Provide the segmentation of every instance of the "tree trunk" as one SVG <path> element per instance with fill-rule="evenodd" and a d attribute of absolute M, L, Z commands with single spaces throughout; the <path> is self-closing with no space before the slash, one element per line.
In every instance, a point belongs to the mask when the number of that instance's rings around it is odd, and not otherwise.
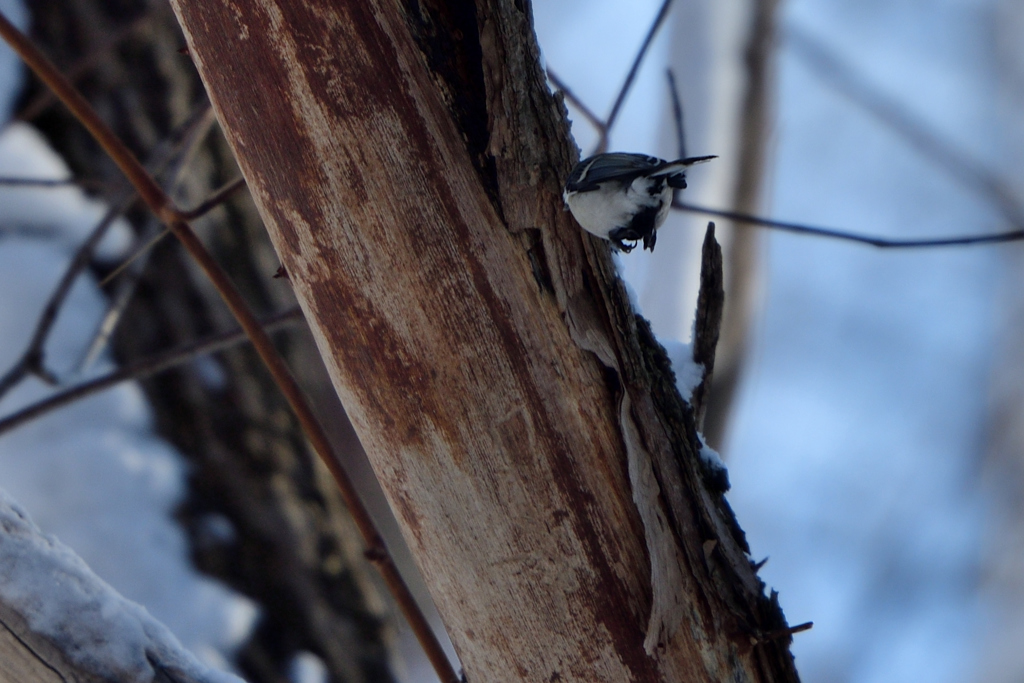
<path fill-rule="evenodd" d="M 327 367 L 424 574 L 470 681 L 796 681 L 782 614 L 757 577 L 717 476 L 701 461 L 691 411 L 675 390 L 669 363 L 643 320 L 633 314 L 605 244 L 582 233 L 562 207 L 559 191 L 575 157 L 561 102 L 550 94 L 540 67 L 527 4 L 521 0 L 425 1 L 237 0 L 229 4 L 204 0 L 173 0 L 193 57 L 311 327 Z"/>

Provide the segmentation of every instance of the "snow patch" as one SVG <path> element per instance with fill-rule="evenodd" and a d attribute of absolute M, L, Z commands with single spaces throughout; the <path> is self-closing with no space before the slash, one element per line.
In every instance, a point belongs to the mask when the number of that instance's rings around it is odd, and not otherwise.
<path fill-rule="evenodd" d="M 725 464 L 716 450 L 708 446 L 702 433 L 697 431 L 697 435 L 700 442 L 700 449 L 699 456 L 705 465 L 715 471 L 726 472 L 727 469 Z"/>
<path fill-rule="evenodd" d="M 289 669 L 289 677 L 292 683 L 328 683 L 329 679 L 327 668 L 321 659 L 311 652 L 305 651 L 299 653 L 292 659 Z"/>
<path fill-rule="evenodd" d="M 659 340 L 669 357 L 676 379 L 676 385 L 680 395 L 688 402 L 692 399 L 693 392 L 703 379 L 705 371 L 703 364 L 696 363 L 693 359 L 692 343 L 685 343 L 674 340 Z"/>

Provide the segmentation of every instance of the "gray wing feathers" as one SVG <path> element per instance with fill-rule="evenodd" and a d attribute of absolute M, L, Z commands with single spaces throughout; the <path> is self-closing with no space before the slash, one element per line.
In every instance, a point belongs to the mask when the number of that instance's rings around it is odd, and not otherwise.
<path fill-rule="evenodd" d="M 664 176 L 679 173 L 689 166 L 711 160 L 714 156 L 693 157 L 671 161 L 667 161 L 651 156 L 629 153 L 605 153 L 581 161 L 574 169 L 566 183 L 567 188 L 596 188 L 597 184 L 612 180 L 631 180 L 641 175 Z"/>

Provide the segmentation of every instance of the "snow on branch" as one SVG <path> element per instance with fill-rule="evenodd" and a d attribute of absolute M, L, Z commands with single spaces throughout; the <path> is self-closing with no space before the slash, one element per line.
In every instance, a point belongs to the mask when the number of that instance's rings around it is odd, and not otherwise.
<path fill-rule="evenodd" d="M 200 663 L 163 624 L 154 619 L 143 607 L 124 598 L 92 572 L 76 554 L 53 537 L 42 533 L 19 505 L 0 488 L 0 600 L 0 679 L 31 683 L 47 681 L 118 681 L 122 683 L 241 683 L 241 679 L 229 673 L 213 670 Z"/>

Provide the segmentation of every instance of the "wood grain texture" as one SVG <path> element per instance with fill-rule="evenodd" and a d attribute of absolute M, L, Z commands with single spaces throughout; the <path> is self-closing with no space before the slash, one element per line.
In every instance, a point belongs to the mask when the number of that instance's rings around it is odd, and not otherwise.
<path fill-rule="evenodd" d="M 783 623 L 746 559 L 742 537 L 719 491 L 707 489 L 695 452 L 692 414 L 675 392 L 668 363 L 643 321 L 633 316 L 604 244 L 582 234 L 561 206 L 560 182 L 575 159 L 560 101 L 550 95 L 539 68 L 528 8 L 523 2 L 371 1 L 173 0 L 193 57 L 312 328 L 338 391 L 401 524 L 471 681 L 745 681 L 796 680 L 782 639 L 756 645 L 758 633 Z M 624 423 L 637 452 L 650 459 L 659 510 L 683 574 L 677 628 L 650 656 L 643 648 L 652 609 L 651 567 L 642 523 L 629 482 Z M 431 48 L 447 34 L 451 61 Z"/>
<path fill-rule="evenodd" d="M 0 604 L 0 683 L 58 683 L 92 679 L 76 676 L 64 657 L 47 641 L 31 633 L 21 616 Z"/>

